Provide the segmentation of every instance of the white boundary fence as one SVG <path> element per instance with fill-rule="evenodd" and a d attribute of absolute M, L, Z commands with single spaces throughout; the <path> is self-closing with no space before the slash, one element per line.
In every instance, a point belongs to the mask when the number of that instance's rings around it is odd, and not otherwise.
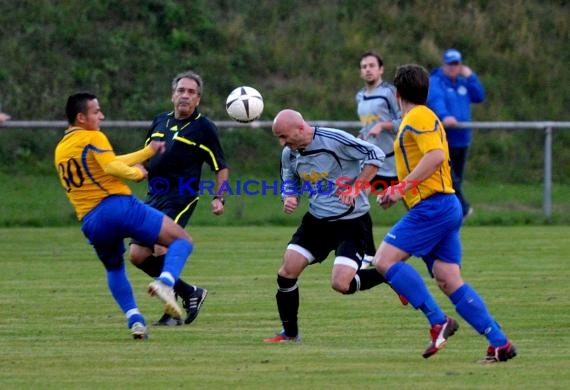
<path fill-rule="evenodd" d="M 479 129 L 511 129 L 516 130 L 527 129 L 542 130 L 544 133 L 544 160 L 543 195 L 543 213 L 546 220 L 550 223 L 552 215 L 552 135 L 553 129 L 570 129 L 570 122 L 541 121 L 531 122 L 469 122 L 459 123 L 457 127 L 469 127 Z M 64 121 L 19 121 L 13 120 L 0 125 L 0 128 L 59 128 L 64 129 L 69 125 Z M 232 121 L 214 121 L 219 129 L 236 128 L 271 128 L 272 121 L 256 121 L 245 124 Z M 145 129 L 151 126 L 151 121 L 136 121 L 106 120 L 103 127 L 110 128 L 132 128 Z M 314 125 L 344 129 L 359 129 L 362 125 L 357 121 L 309 121 Z"/>

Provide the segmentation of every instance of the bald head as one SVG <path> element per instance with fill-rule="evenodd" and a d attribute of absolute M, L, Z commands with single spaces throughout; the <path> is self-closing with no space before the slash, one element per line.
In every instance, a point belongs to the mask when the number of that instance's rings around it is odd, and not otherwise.
<path fill-rule="evenodd" d="M 313 128 L 307 124 L 299 112 L 291 109 L 284 109 L 275 116 L 272 127 L 272 130 L 275 136 L 278 137 L 279 141 L 282 146 L 287 146 L 294 150 L 304 148 L 311 142 L 313 135 Z"/>
<path fill-rule="evenodd" d="M 278 113 L 274 119 L 272 128 L 274 133 L 276 129 L 279 129 L 295 127 L 302 127 L 304 121 L 302 115 L 297 111 L 290 109 L 284 109 Z"/>

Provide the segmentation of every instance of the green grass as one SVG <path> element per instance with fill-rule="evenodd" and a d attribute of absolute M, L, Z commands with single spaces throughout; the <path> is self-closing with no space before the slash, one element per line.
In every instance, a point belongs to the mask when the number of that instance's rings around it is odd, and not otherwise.
<path fill-rule="evenodd" d="M 490 309 L 519 348 L 519 356 L 505 364 L 484 366 L 474 363 L 483 355 L 487 342 L 460 319 L 461 329 L 444 350 L 427 361 L 420 356 L 428 340 L 427 324 L 420 313 L 402 305 L 386 285 L 352 296 L 340 296 L 329 287 L 331 260 L 309 268 L 300 279 L 301 297 L 300 322 L 303 340 L 300 345 L 265 345 L 260 341 L 280 328 L 274 300 L 275 276 L 285 244 L 294 228 L 288 227 L 198 227 L 190 229 L 197 247 L 182 276 L 209 289 L 210 294 L 197 321 L 192 325 L 175 328 L 153 328 L 149 342 L 133 342 L 120 312 L 106 289 L 104 270 L 76 226 L 65 228 L 22 228 L 0 229 L 1 270 L 0 287 L 0 381 L 2 389 L 133 388 L 250 389 L 487 389 L 567 389 L 570 385 L 570 289 L 567 278 L 570 227 L 466 227 L 463 232 L 464 252 L 463 276 L 483 295 Z M 141 310 L 149 321 L 161 316 L 161 304 L 145 295 L 148 278 L 129 264 L 128 270 Z M 429 280 L 429 286 L 444 309 L 454 315 L 450 304 Z M 414 258 L 411 263 L 426 276 L 422 263 Z M 375 230 L 378 241 L 387 229 L 380 227 Z"/>

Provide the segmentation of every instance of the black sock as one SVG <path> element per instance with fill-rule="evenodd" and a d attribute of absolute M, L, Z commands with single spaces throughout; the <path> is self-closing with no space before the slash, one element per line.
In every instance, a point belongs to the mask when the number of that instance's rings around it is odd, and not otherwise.
<path fill-rule="evenodd" d="M 368 256 L 374 256 L 376 252 L 376 249 L 373 236 L 366 240 L 364 251 L 364 254 Z"/>
<path fill-rule="evenodd" d="M 158 257 L 151 255 L 142 261 L 140 264 L 135 266 L 140 269 L 153 278 L 159 277 L 162 271 L 164 264 L 164 255 Z"/>
<path fill-rule="evenodd" d="M 189 284 L 179 278 L 175 283 L 173 288 L 175 293 L 183 299 L 188 299 L 192 293 L 194 293 L 196 289 L 195 286 Z"/>
<path fill-rule="evenodd" d="M 364 217 L 366 219 L 367 225 L 370 228 L 366 230 L 366 231 L 364 235 L 364 253 L 365 255 L 374 256 L 376 252 L 376 248 L 372 227 L 372 221 L 370 213 L 366 213 Z"/>
<path fill-rule="evenodd" d="M 359 270 L 353 279 L 350 284 L 349 289 L 345 294 L 352 294 L 358 291 L 363 291 L 374 287 L 386 281 L 384 277 L 374 268 L 369 269 Z"/>
<path fill-rule="evenodd" d="M 159 277 L 164 267 L 165 255 L 155 256 L 151 255 L 142 261 L 137 267 L 142 270 L 148 275 L 154 278 Z M 174 285 L 174 292 L 181 297 L 184 298 L 188 297 L 195 291 L 195 287 L 183 281 L 182 279 L 178 279 Z"/>
<path fill-rule="evenodd" d="M 277 279 L 278 289 L 276 295 L 276 299 L 280 318 L 282 322 L 285 335 L 289 337 L 296 337 L 298 334 L 298 321 L 297 317 L 299 305 L 299 289 L 297 283 L 297 279 L 289 279 L 278 275 Z"/>

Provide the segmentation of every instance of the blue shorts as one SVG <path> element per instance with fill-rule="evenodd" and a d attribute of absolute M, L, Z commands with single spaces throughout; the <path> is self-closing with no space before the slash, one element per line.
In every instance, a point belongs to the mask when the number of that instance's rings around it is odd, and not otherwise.
<path fill-rule="evenodd" d="M 130 237 L 151 246 L 157 241 L 162 225 L 164 214 L 157 210 L 143 203 L 134 196 L 116 195 L 106 198 L 82 219 L 82 231 L 94 248 L 99 258 L 107 269 L 116 269 L 123 265 L 123 255 L 125 251 L 124 239 Z"/>
<path fill-rule="evenodd" d="M 437 259 L 450 263 L 461 265 L 461 253 L 460 230 L 463 219 L 461 204 L 455 194 L 435 194 L 415 205 L 384 237 L 384 241 L 414 256 L 423 258 L 428 270 L 432 276 L 433 263 Z"/>
<path fill-rule="evenodd" d="M 151 196 L 146 197 L 145 204 L 146 204 L 162 212 L 174 220 L 179 225 L 184 228 L 186 226 L 196 207 L 199 199 L 197 196 L 184 197 L 178 196 L 171 196 L 171 197 L 163 195 L 159 196 Z M 154 244 L 150 245 L 135 239 L 131 239 L 129 244 L 135 244 L 152 248 Z"/>

